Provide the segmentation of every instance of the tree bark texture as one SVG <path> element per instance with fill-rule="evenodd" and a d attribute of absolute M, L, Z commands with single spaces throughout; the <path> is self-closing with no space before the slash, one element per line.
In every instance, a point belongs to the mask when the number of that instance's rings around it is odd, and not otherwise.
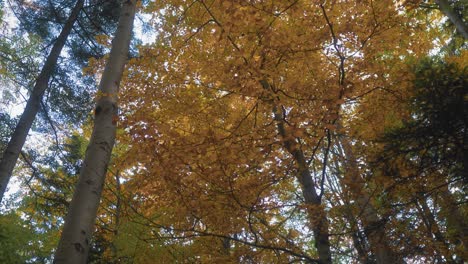
<path fill-rule="evenodd" d="M 116 121 L 118 116 L 117 101 L 119 87 L 125 65 L 127 61 L 131 36 L 136 9 L 136 0 L 124 0 L 122 7 L 116 34 L 112 44 L 111 52 L 99 85 L 95 113 L 94 127 L 81 170 L 80 175 L 65 222 L 58 248 L 55 254 L 54 263 L 86 263 L 98 208 L 108 165 L 115 140 L 116 130 Z"/>
<path fill-rule="evenodd" d="M 446 0 L 435 0 L 435 1 L 439 6 L 440 11 L 446 15 L 449 19 L 455 26 L 456 28 L 461 34 L 465 39 L 465 40 L 468 39 L 468 27 L 463 20 L 463 19 L 458 16 L 450 5 L 450 3 Z"/>
<path fill-rule="evenodd" d="M 386 236 L 384 222 L 378 215 L 377 211 L 371 203 L 369 195 L 364 190 L 364 182 L 360 176 L 358 166 L 350 143 L 345 138 L 341 137 L 340 142 L 343 149 L 345 170 L 343 182 L 353 199 L 354 199 L 361 212 L 359 216 L 364 227 L 366 236 L 369 242 L 371 250 L 374 254 L 378 264 L 389 264 L 402 262 L 401 261 L 396 253 L 388 244 L 388 239 Z"/>
<path fill-rule="evenodd" d="M 57 63 L 57 61 L 69 35 L 84 3 L 84 0 L 78 0 L 71 12 L 62 30 L 54 44 L 39 75 L 33 88 L 24 110 L 4 153 L 0 162 L 0 201 L 2 200 L 12 173 L 18 159 L 20 153 L 36 115 L 39 110 L 43 95 L 47 88 L 51 76 Z"/>

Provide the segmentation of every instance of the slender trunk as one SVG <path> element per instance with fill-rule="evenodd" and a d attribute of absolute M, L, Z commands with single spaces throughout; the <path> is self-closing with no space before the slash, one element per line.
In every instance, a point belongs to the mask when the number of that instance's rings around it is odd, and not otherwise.
<path fill-rule="evenodd" d="M 318 262 L 321 264 L 331 264 L 332 262 L 328 229 L 328 221 L 325 210 L 321 205 L 321 197 L 317 194 L 310 170 L 304 154 L 298 145 L 294 137 L 291 137 L 291 135 L 287 134 L 284 124 L 284 117 L 282 111 L 273 103 L 273 109 L 274 119 L 276 123 L 278 132 L 282 138 L 284 148 L 292 155 L 297 167 L 297 173 L 296 177 L 300 183 L 305 203 L 309 206 L 307 207 L 309 222 L 313 232 L 315 240 L 315 246 L 318 252 L 319 258 Z M 260 83 L 265 90 L 272 90 L 270 84 L 265 80 L 261 80 Z"/>
<path fill-rule="evenodd" d="M 438 194 L 441 199 L 441 216 L 445 218 L 447 233 L 447 237 L 451 243 L 455 246 L 455 252 L 458 258 L 462 262 L 468 260 L 468 229 L 467 220 L 457 203 L 450 192 L 446 184 L 444 187 Z"/>
<path fill-rule="evenodd" d="M 341 186 L 343 186 L 343 201 L 347 206 L 343 213 L 345 218 L 350 225 L 351 236 L 353 241 L 354 246 L 358 255 L 358 259 L 359 263 L 366 264 L 374 264 L 375 262 L 373 256 L 370 256 L 371 251 L 369 248 L 369 243 L 367 239 L 364 234 L 360 231 L 360 225 L 362 225 L 359 219 L 353 211 L 352 201 L 355 200 L 352 191 L 345 183 L 346 181 L 343 176 L 346 176 L 346 174 L 341 172 L 341 169 L 345 169 L 345 173 L 348 170 L 341 165 L 346 163 L 346 159 L 333 159 L 335 164 L 335 168 L 340 168 L 338 173 L 340 173 L 339 177 Z M 338 153 L 341 157 L 345 157 L 342 147 L 337 148 Z"/>
<path fill-rule="evenodd" d="M 325 210 L 321 205 L 321 197 L 317 194 L 313 180 L 304 153 L 299 147 L 296 141 L 288 135 L 284 126 L 284 119 L 282 111 L 276 106 L 274 106 L 273 111 L 275 120 L 277 124 L 277 128 L 280 135 L 283 139 L 283 144 L 286 150 L 292 155 L 298 170 L 297 178 L 300 184 L 305 202 L 308 207 L 308 215 L 311 228 L 312 228 L 315 240 L 315 246 L 319 255 L 319 263 L 324 264 L 332 263 L 328 230 L 328 221 Z M 263 87 L 268 86 L 267 82 L 262 82 Z"/>
<path fill-rule="evenodd" d="M 450 5 L 450 3 L 446 0 L 435 0 L 435 1 L 439 6 L 440 10 L 446 15 L 455 26 L 456 28 L 465 39 L 468 39 L 468 27 L 460 17 L 458 16 Z"/>
<path fill-rule="evenodd" d="M 347 210 L 344 212 L 346 220 L 351 224 L 352 231 L 351 229 L 351 235 L 353 243 L 358 255 L 358 259 L 359 263 L 366 264 L 375 263 L 370 259 L 369 258 L 368 253 L 369 251 L 366 246 L 365 242 L 366 242 L 364 237 L 360 233 L 358 224 L 351 210 Z"/>
<path fill-rule="evenodd" d="M 464 131 L 462 137 L 462 150 L 461 157 L 462 161 L 461 162 L 463 171 L 462 173 L 463 181 L 465 185 L 468 185 L 468 100 L 465 99 L 463 102 L 463 109 L 464 117 L 462 131 Z M 463 94 L 463 98 L 467 98 L 468 96 L 468 92 L 466 88 Z"/>
<path fill-rule="evenodd" d="M 388 245 L 386 236 L 384 223 L 373 206 L 370 202 L 370 198 L 364 190 L 364 183 L 359 173 L 359 169 L 350 143 L 345 138 L 341 137 L 340 142 L 342 146 L 345 158 L 344 162 L 346 170 L 344 174 L 344 185 L 345 185 L 362 213 L 358 216 L 361 220 L 364 226 L 366 235 L 370 245 L 371 250 L 374 254 L 378 264 L 387 264 L 398 263 L 401 261 L 397 256 L 396 252 Z"/>
<path fill-rule="evenodd" d="M 120 178 L 120 171 L 117 171 L 115 175 L 116 187 L 116 193 L 115 214 L 115 218 L 113 235 L 114 237 L 112 240 L 111 246 L 112 256 L 112 263 L 117 263 L 118 261 L 118 250 L 115 242 L 119 234 L 119 229 L 121 217 L 121 212 L 122 208 L 121 201 L 122 192 Z"/>
<path fill-rule="evenodd" d="M 117 100 L 120 82 L 128 54 L 136 7 L 136 0 L 125 0 L 122 7 L 116 34 L 112 44 L 111 52 L 99 85 L 97 102 L 95 110 L 95 116 L 94 127 L 81 170 L 80 175 L 69 210 L 55 257 L 54 263 L 86 263 L 91 238 L 104 182 L 108 164 L 115 140 L 117 113 L 118 115 Z"/>
<path fill-rule="evenodd" d="M 428 238 L 434 242 L 434 247 L 437 254 L 435 257 L 439 259 L 440 263 L 442 263 L 441 256 L 445 257 L 445 262 L 454 264 L 455 263 L 452 258 L 450 254 L 449 246 L 447 243 L 445 238 L 441 232 L 438 224 L 428 205 L 425 197 L 420 197 L 418 202 L 416 203 L 416 207 L 421 216 L 421 218 L 427 229 Z"/>
<path fill-rule="evenodd" d="M 63 28 L 53 46 L 39 75 L 33 88 L 24 110 L 17 125 L 0 162 L 0 201 L 2 200 L 7 186 L 16 163 L 27 136 L 38 111 L 39 111 L 43 95 L 48 86 L 48 83 L 56 65 L 57 61 L 76 20 L 84 3 L 84 0 L 78 0 Z"/>

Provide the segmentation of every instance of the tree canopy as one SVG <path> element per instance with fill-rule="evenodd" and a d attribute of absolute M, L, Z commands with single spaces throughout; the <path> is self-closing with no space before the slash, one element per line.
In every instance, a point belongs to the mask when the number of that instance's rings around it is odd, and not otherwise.
<path fill-rule="evenodd" d="M 0 82 L 9 89 L 2 89 L 0 104 L 0 149 L 7 155 L 11 136 L 21 122 L 22 102 L 35 95 L 34 87 L 50 56 L 75 9 L 77 13 L 40 103 L 40 112 L 21 152 L 0 211 L 0 263 L 419 263 L 463 263 L 468 261 L 467 191 L 468 175 L 468 56 L 465 32 L 467 6 L 458 1 L 442 0 L 397 1 L 387 0 L 332 1 L 274 0 L 244 1 L 200 0 L 118 1 L 87 1 L 77 10 L 80 1 L 61 0 L 0 3 L 0 25 L 5 25 L 0 42 Z M 17 28 L 3 18 L 17 15 Z"/>

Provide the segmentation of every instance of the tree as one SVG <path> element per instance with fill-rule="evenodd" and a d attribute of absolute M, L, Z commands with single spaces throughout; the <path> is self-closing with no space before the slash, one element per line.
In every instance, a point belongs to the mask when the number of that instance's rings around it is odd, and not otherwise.
<path fill-rule="evenodd" d="M 57 238 L 79 168 L 81 174 L 55 258 L 55 262 L 77 262 L 118 263 L 178 262 L 227 263 L 394 263 L 407 262 L 460 263 L 465 259 L 464 236 L 466 212 L 464 183 L 465 91 L 464 70 L 467 53 L 456 49 L 460 39 L 452 38 L 453 28 L 449 23 L 440 24 L 441 13 L 413 7 L 413 3 L 423 6 L 420 1 L 351 1 L 312 2 L 291 0 L 281 1 L 163 0 L 149 3 L 144 10 L 158 32 L 153 43 L 142 46 L 132 54 L 119 86 L 121 70 L 129 53 L 125 47 L 118 64 L 112 62 L 118 46 L 126 46 L 132 23 L 126 24 L 125 42 L 116 37 L 105 69 L 106 56 L 92 56 L 85 71 L 96 76 L 104 74 L 97 97 L 93 136 L 83 164 L 80 157 L 86 140 L 76 135 L 42 153 L 38 151 L 26 153 L 18 173 L 30 179 L 28 196 L 23 197 L 19 208 L 10 208 L 25 221 L 20 225 L 47 236 L 30 239 L 49 249 Z M 435 60 L 419 65 L 419 59 L 440 49 L 440 55 L 452 54 L 441 64 Z M 69 5 L 68 0 L 49 1 L 51 8 L 42 9 L 45 14 Z M 41 256 L 41 260 L 51 260 L 51 253 L 44 259 L 40 248 L 32 247 L 29 256 Z M 72 38 L 70 47 L 95 43 Z M 85 125 L 76 133 L 88 136 L 90 129 Z M 113 81 L 107 76 L 113 66 L 118 66 Z M 24 230 L 6 223 L 12 234 Z M 111 1 L 112 10 L 120 10 L 120 1 Z M 110 48 L 106 35 L 97 39 Z M 117 117 L 117 91 L 121 110 Z M 77 53 L 88 54 L 90 50 L 77 49 Z M 82 19 L 91 13 L 86 7 Z M 57 70 L 59 78 L 67 71 Z M 26 173 L 31 168 L 34 178 Z M 451 2 L 458 13 L 461 9 Z"/>
<path fill-rule="evenodd" d="M 445 252 L 446 260 L 454 262 L 458 257 L 458 261 L 466 260 L 464 245 L 466 245 L 466 213 L 465 202 L 456 189 L 464 190 L 467 179 L 467 121 L 466 116 L 468 105 L 465 99 L 467 94 L 466 90 L 467 80 L 466 67 L 448 59 L 442 60 L 434 58 L 423 60 L 415 66 L 414 94 L 408 101 L 411 112 L 410 117 L 399 126 L 387 131 L 383 141 L 385 147 L 381 158 L 385 168 L 389 172 L 389 176 L 394 177 L 396 182 L 404 182 L 406 177 L 413 177 L 420 180 L 411 183 L 417 191 L 415 196 L 418 201 L 422 217 L 426 219 L 428 227 L 433 227 L 428 232 L 433 232 L 438 244 L 446 248 L 439 248 L 439 252 Z M 435 213 L 429 210 L 428 202 L 432 202 Z M 452 248 L 447 246 L 447 240 L 452 244 Z"/>
<path fill-rule="evenodd" d="M 71 31 L 74 23 L 83 5 L 84 0 L 78 0 L 54 45 L 36 81 L 35 85 L 29 98 L 26 107 L 4 152 L 0 164 L 0 201 L 2 199 L 13 170 L 25 141 L 36 115 L 39 110 L 43 94 L 47 88 L 48 83 L 67 38 Z"/>
<path fill-rule="evenodd" d="M 154 47 L 144 48 L 130 75 L 132 84 L 128 86 L 123 98 L 127 115 L 125 126 L 132 135 L 130 160 L 142 168 L 143 175 L 139 177 L 141 197 L 167 197 L 181 208 L 167 214 L 187 220 L 179 229 L 202 235 L 197 223 L 216 234 L 233 239 L 233 234 L 240 234 L 256 242 L 251 245 L 264 246 L 258 237 L 268 236 L 252 219 L 259 220 L 268 231 L 286 226 L 289 219 L 275 226 L 273 219 L 285 217 L 268 215 L 273 209 L 251 216 L 255 208 L 282 208 L 285 194 L 294 192 L 300 213 L 295 214 L 314 236 L 306 236 L 314 249 L 307 252 L 307 261 L 329 263 L 331 256 L 342 257 L 340 250 L 347 236 L 329 235 L 344 232 L 341 215 L 328 215 L 335 207 L 334 195 L 328 185 L 328 138 L 336 128 L 337 114 L 346 99 L 358 98 L 400 79 L 408 73 L 402 57 L 424 53 L 430 46 L 425 38 L 418 39 L 423 45 L 414 45 L 414 40 L 404 37 L 408 30 L 415 34 L 421 34 L 414 25 L 417 21 L 404 17 L 390 2 L 377 4 L 366 2 L 323 5 L 298 2 L 225 3 L 220 1 L 198 1 L 191 5 L 183 1 L 160 1 L 155 8 L 164 9 L 163 30 Z M 283 254 L 302 252 L 277 232 L 268 245 L 272 248 L 294 249 Z M 240 206 L 229 209 L 232 215 L 220 209 L 212 213 L 205 213 L 212 204 L 232 204 Z M 193 183 L 193 179 L 200 179 L 195 190 L 189 187 Z M 165 186 L 168 190 L 154 190 L 153 186 Z M 342 21 L 353 21 L 357 16 L 361 22 L 355 24 Z M 265 200 L 272 203 L 271 207 L 265 205 Z M 239 222 L 247 226 L 244 232 Z M 326 227 L 327 222 L 335 224 Z M 160 203 L 165 208 L 170 205 Z M 223 189 L 227 194 L 221 195 Z"/>
<path fill-rule="evenodd" d="M 342 187 L 346 189 L 349 194 L 351 199 L 355 202 L 358 209 L 358 218 L 360 219 L 371 250 L 375 256 L 376 263 L 395 263 L 401 261 L 394 249 L 390 247 L 385 228 L 385 220 L 383 217 L 379 217 L 378 212 L 373 203 L 373 198 L 367 192 L 365 185 L 365 181 L 361 175 L 356 156 L 355 156 L 349 139 L 342 136 L 338 138 L 338 144 L 339 144 L 344 169 Z"/>
<path fill-rule="evenodd" d="M 14 213 L 0 215 L 0 260 L 4 263 L 25 263 L 30 260 L 39 257 L 39 246 L 38 244 L 39 238 L 25 223 L 19 216 Z"/>
<path fill-rule="evenodd" d="M 75 17 L 77 24 L 65 38 L 64 44 L 67 56 L 59 57 L 53 68 L 47 81 L 47 88 L 41 96 L 38 111 L 39 115 L 35 115 L 36 122 L 32 125 L 34 132 L 47 133 L 53 133 L 57 145 L 62 137 L 64 127 L 71 125 L 70 129 L 77 129 L 87 116 L 91 105 L 90 100 L 93 89 L 84 89 L 83 85 L 91 83 L 91 77 L 81 75 L 81 69 L 90 57 L 103 57 L 106 47 L 97 43 L 95 36 L 104 34 L 115 27 L 115 21 L 118 16 L 118 3 L 112 1 L 103 6 L 98 2 L 82 7 Z M 36 83 L 36 74 L 38 61 L 42 60 L 42 49 L 47 50 L 56 40 L 55 32 L 69 19 L 67 12 L 72 10 L 76 1 L 38 1 L 26 5 L 20 1 L 12 1 L 9 6 L 9 12 L 15 15 L 19 22 L 14 35 L 5 30 L 5 41 L 0 49 L 1 66 L 8 74 L 2 77 L 6 87 L 4 93 L 11 94 L 13 99 L 19 94 L 10 91 L 20 91 L 24 87 L 28 92 Z"/>
<path fill-rule="evenodd" d="M 84 263 L 87 257 L 94 224 L 107 169 L 114 143 L 118 116 L 117 100 L 120 82 L 128 54 L 136 7 L 136 1 L 124 1 L 122 5 L 118 28 L 112 44 L 111 52 L 99 85 L 97 101 L 95 111 L 95 119 L 93 131 L 86 153 L 80 175 L 66 219 L 62 235 L 54 259 L 55 263 Z"/>
<path fill-rule="evenodd" d="M 63 133 L 64 127 L 74 124 L 70 129 L 76 129 L 87 117 L 92 108 L 92 95 L 96 89 L 89 89 L 94 83 L 94 76 L 84 74 L 82 69 L 88 65 L 88 60 L 103 57 L 108 48 L 106 41 L 109 32 L 113 32 L 117 23 L 119 7 L 118 1 L 93 1 L 83 6 L 72 31 L 67 39 L 65 50 L 67 55 L 60 58 L 43 99 L 41 109 L 35 123 L 35 131 L 45 132 L 54 132 L 49 127 L 56 127 L 52 128 L 59 136 Z M 20 1 L 12 1 L 11 8 L 19 21 L 18 31 L 22 33 L 26 32 L 30 35 L 40 38 L 43 46 L 51 45 L 55 40 L 54 34 L 64 22 L 67 16 L 66 11 L 72 9 L 74 1 L 66 0 L 56 0 L 48 1 L 36 0 L 31 4 L 26 5 Z M 31 78 L 23 77 L 24 81 Z M 18 84 L 23 83 L 15 80 Z M 35 76 L 34 70 L 31 74 Z M 56 129 L 61 126 L 63 129 Z"/>

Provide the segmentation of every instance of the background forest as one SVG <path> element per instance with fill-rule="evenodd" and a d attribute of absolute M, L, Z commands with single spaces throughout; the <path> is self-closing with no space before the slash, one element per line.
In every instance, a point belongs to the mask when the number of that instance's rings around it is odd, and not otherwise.
<path fill-rule="evenodd" d="M 449 0 L 147 0 L 0 0 L 0 191 L 0 263 L 390 263 L 466 263 L 468 259 L 467 193 L 468 173 L 468 6 L 465 1 Z"/>

